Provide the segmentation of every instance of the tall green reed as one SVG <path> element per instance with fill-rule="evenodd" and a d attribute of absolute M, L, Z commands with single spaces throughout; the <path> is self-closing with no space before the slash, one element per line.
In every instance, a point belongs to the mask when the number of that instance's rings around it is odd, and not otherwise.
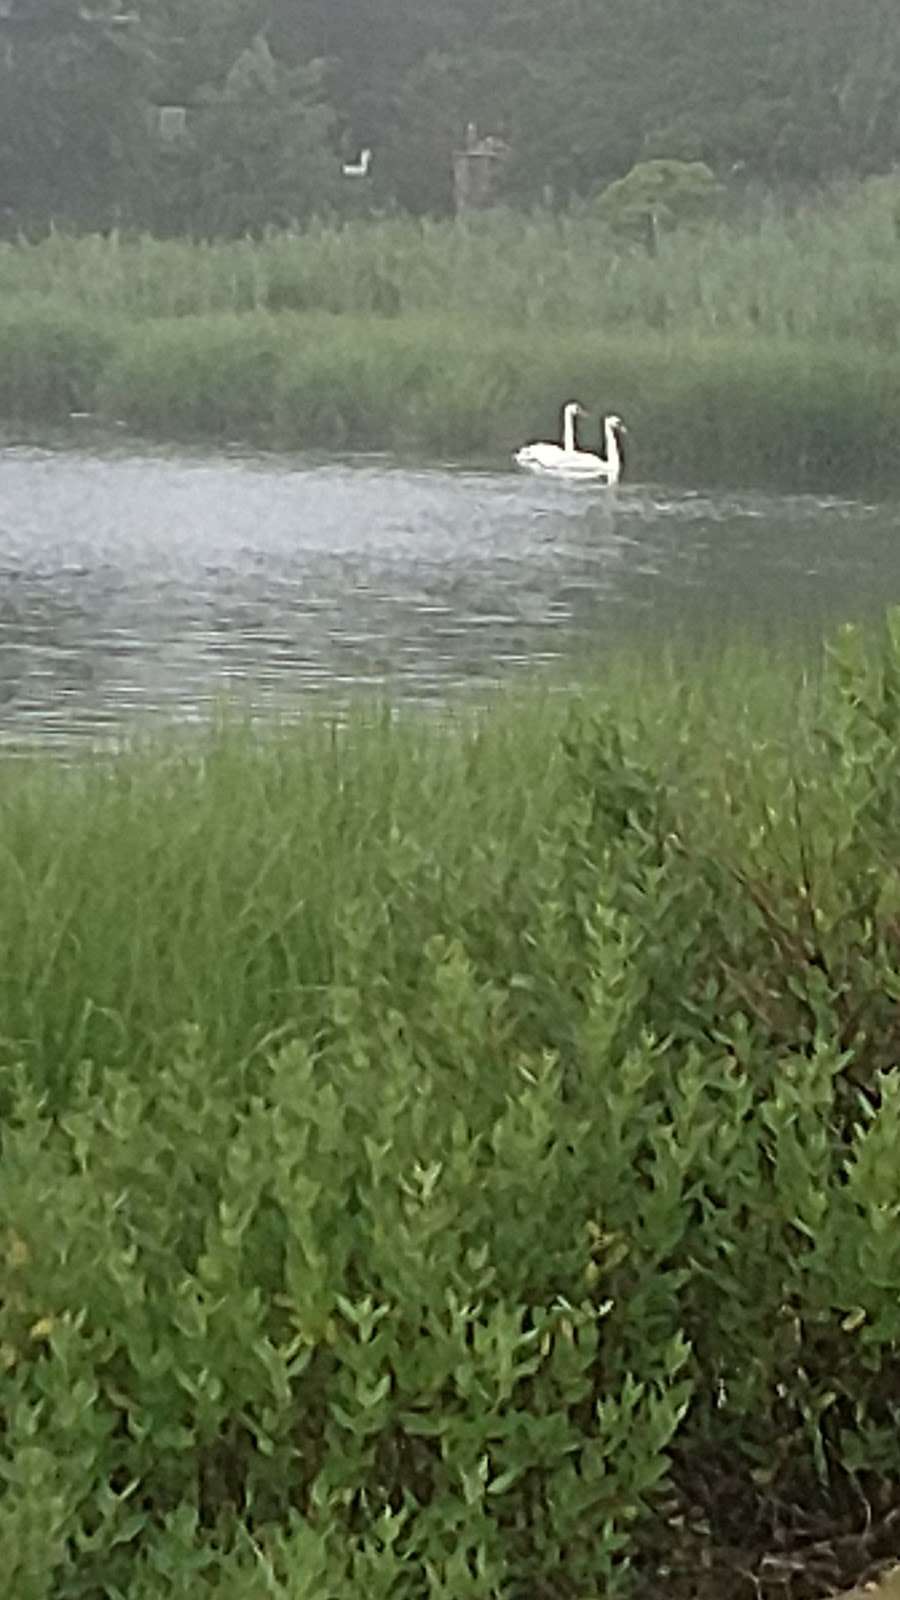
<path fill-rule="evenodd" d="M 395 966 L 399 994 L 419 966 L 432 918 L 443 931 L 476 919 L 492 942 L 501 934 L 504 884 L 523 874 L 564 799 L 570 771 L 561 736 L 569 713 L 567 695 L 523 695 L 480 717 L 462 711 L 446 731 L 426 721 L 357 715 L 346 728 L 315 721 L 258 745 L 235 724 L 199 747 L 170 746 L 60 771 L 40 757 L 13 762 L 0 775 L 0 810 L 7 889 L 0 907 L 0 944 L 6 1050 L 30 1060 L 46 1086 L 66 1083 L 82 1055 L 112 1055 L 131 1065 L 170 1049 L 173 1030 L 190 1021 L 219 1049 L 249 1056 L 271 1030 L 321 1019 L 322 996 L 338 978 L 349 947 Z M 792 696 L 782 678 L 797 679 L 801 664 L 761 667 L 750 646 L 709 667 L 709 645 L 692 657 L 626 656 L 604 663 L 603 687 L 590 698 L 614 706 L 633 727 L 633 747 L 673 776 L 692 763 L 691 805 L 730 829 L 731 803 L 722 803 L 727 767 L 744 771 L 745 807 L 763 807 L 763 790 L 788 759 L 808 760 L 809 728 L 818 704 L 814 683 Z M 764 751 L 768 772 L 755 770 Z"/>
<path fill-rule="evenodd" d="M 590 214 L 552 219 L 500 214 L 458 224 L 391 220 L 227 244 L 51 236 L 39 245 L 0 247 L 0 288 L 7 296 L 0 322 L 0 408 L 8 417 L 55 418 L 84 409 L 169 438 L 244 436 L 297 447 L 406 448 L 449 456 L 504 456 L 527 437 L 550 437 L 562 399 L 573 394 L 595 409 L 617 409 L 633 425 L 633 468 L 641 476 L 768 478 L 825 486 L 892 481 L 898 469 L 896 328 L 900 294 L 893 213 L 885 198 L 862 190 L 826 208 L 673 232 L 656 258 L 617 243 Z"/>
<path fill-rule="evenodd" d="M 510 325 L 652 330 L 677 335 L 713 335 L 828 340 L 847 338 L 880 349 L 896 349 L 900 330 L 900 267 L 892 197 L 881 189 L 864 187 L 787 215 L 774 212 L 676 230 L 664 238 L 657 258 L 621 242 L 589 212 L 559 218 L 498 213 L 461 222 L 375 220 L 274 235 L 255 241 L 207 243 L 149 238 L 53 236 L 35 245 L 0 246 L 0 293 L 44 296 L 89 310 L 141 319 L 269 309 L 392 316 L 434 312 Z"/>
<path fill-rule="evenodd" d="M 574 395 L 596 413 L 614 409 L 626 417 L 632 432 L 631 475 L 744 479 L 779 478 L 788 483 L 847 484 L 890 480 L 900 465 L 894 421 L 900 401 L 900 368 L 890 354 L 787 340 L 612 335 L 600 329 L 579 333 L 542 328 L 525 338 L 507 329 L 434 316 L 397 318 L 262 313 L 154 321 L 122 327 L 94 387 L 99 411 L 169 438 L 246 433 L 292 447 L 404 448 L 449 456 L 506 456 L 527 437 L 555 437 L 561 399 Z"/>

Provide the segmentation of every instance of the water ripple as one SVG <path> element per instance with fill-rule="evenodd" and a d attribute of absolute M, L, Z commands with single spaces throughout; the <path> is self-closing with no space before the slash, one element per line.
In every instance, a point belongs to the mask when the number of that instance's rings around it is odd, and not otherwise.
<path fill-rule="evenodd" d="M 229 693 L 254 710 L 301 708 L 310 693 L 341 701 L 360 686 L 429 702 L 472 682 L 484 683 L 577 658 L 624 634 L 720 629 L 725 637 L 736 623 L 819 628 L 833 617 L 871 612 L 900 596 L 899 508 L 832 497 L 674 490 L 655 485 L 564 485 L 503 472 L 400 465 L 385 458 L 295 459 L 232 451 L 217 454 L 138 451 L 121 440 L 114 448 L 46 449 L 22 445 L 0 451 L 0 739 L 21 741 L 100 737 L 153 713 L 194 721 Z"/>

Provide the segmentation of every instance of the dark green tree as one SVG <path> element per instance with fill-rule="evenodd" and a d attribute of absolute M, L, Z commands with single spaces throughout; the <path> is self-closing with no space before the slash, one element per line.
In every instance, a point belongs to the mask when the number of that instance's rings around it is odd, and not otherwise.
<path fill-rule="evenodd" d="M 144 168 L 146 137 L 142 92 L 148 62 L 139 27 L 112 5 L 100 3 L 88 14 L 71 0 L 16 0 L 0 29 L 0 212 L 7 232 L 17 228 L 41 230 L 52 224 L 100 229 L 127 219 L 130 197 L 139 187 L 138 175 Z"/>
<path fill-rule="evenodd" d="M 524 206 L 593 196 L 641 162 L 656 159 L 705 162 L 720 181 L 738 173 L 773 187 L 806 189 L 831 179 L 888 171 L 900 156 L 900 13 L 892 0 L 670 0 L 529 0 L 348 0 L 4 0 L 0 7 L 0 211 L 6 227 L 105 227 L 118 220 L 164 230 L 251 231 L 336 207 L 398 206 L 418 212 L 445 213 L 453 207 L 451 157 L 469 123 L 508 139 L 513 155 L 504 170 L 503 199 Z M 181 147 L 162 150 L 152 134 L 154 105 L 184 105 L 188 129 Z M 374 150 L 373 178 L 350 193 L 339 184 L 340 162 L 364 146 Z"/>
<path fill-rule="evenodd" d="M 221 86 L 208 85 L 197 91 L 186 135 L 176 151 L 159 157 L 163 165 L 162 208 L 156 223 L 162 231 L 181 230 L 205 236 L 259 235 L 267 226 L 284 227 L 334 207 L 339 196 L 340 166 L 335 152 L 334 115 L 322 96 L 322 69 L 314 64 L 289 69 L 274 59 L 264 35 L 258 34 L 232 65 Z"/>

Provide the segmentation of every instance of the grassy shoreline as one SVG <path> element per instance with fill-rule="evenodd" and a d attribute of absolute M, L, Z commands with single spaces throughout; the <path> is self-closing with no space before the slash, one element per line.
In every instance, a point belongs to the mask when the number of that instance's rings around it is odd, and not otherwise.
<path fill-rule="evenodd" d="M 597 411 L 614 408 L 627 418 L 632 434 L 632 476 L 644 480 L 766 481 L 825 488 L 893 485 L 900 481 L 900 359 L 844 344 L 821 346 L 785 341 L 669 338 L 648 332 L 630 339 L 548 330 L 523 338 L 501 329 L 422 318 L 397 320 L 260 312 L 127 323 L 26 302 L 0 311 L 0 414 L 15 422 L 65 422 L 72 412 L 89 412 L 102 422 L 124 421 L 133 431 L 173 442 L 238 439 L 281 448 L 388 449 L 453 459 L 504 460 L 524 438 L 556 436 L 559 398 L 574 394 Z"/>
<path fill-rule="evenodd" d="M 3 1110 L 0 1556 L 23 1600 L 385 1596 L 385 1600 L 501 1595 L 691 1593 L 686 1579 L 709 1561 L 721 1595 L 817 1594 L 823 1549 L 848 1582 L 874 1558 L 867 1506 L 892 1511 L 900 1462 L 893 1412 L 900 1332 L 898 1121 L 900 614 L 881 638 L 845 631 L 815 673 L 771 659 L 727 657 L 716 674 L 626 669 L 576 698 L 522 696 L 443 724 L 411 716 L 313 724 L 260 741 L 239 730 L 61 769 L 45 759 L 0 765 Z M 811 1547 L 807 1587 L 790 1563 Z"/>
<path fill-rule="evenodd" d="M 644 479 L 771 481 L 826 487 L 895 484 L 900 478 L 900 272 L 891 187 L 864 189 L 794 216 L 681 229 L 664 239 L 658 258 L 618 242 L 595 218 L 484 217 L 468 225 L 378 221 L 230 245 L 53 236 L 39 245 L 0 246 L 0 417 L 54 423 L 82 410 L 168 440 L 240 438 L 288 448 L 399 449 L 458 459 L 503 460 L 523 439 L 555 432 L 559 403 L 572 393 L 597 410 L 618 409 L 632 425 L 635 472 Z"/>

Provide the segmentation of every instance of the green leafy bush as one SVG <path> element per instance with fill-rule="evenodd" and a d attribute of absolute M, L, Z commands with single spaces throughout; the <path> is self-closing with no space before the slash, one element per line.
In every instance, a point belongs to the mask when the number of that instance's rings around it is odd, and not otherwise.
<path fill-rule="evenodd" d="M 860 1505 L 889 1503 L 900 1465 L 895 1413 L 900 1342 L 900 1095 L 895 1074 L 900 951 L 897 883 L 900 617 L 877 644 L 847 630 L 828 653 L 820 681 L 736 660 L 716 677 L 612 676 L 601 698 L 526 700 L 449 729 L 382 718 L 258 741 L 226 728 L 199 751 L 173 747 L 62 770 L 40 760 L 0 769 L 2 1051 L 0 1561 L 23 1600 L 232 1596 L 622 1594 L 653 1573 L 699 1505 L 711 1545 L 770 1534 L 772 1505 L 846 1524 Z"/>

